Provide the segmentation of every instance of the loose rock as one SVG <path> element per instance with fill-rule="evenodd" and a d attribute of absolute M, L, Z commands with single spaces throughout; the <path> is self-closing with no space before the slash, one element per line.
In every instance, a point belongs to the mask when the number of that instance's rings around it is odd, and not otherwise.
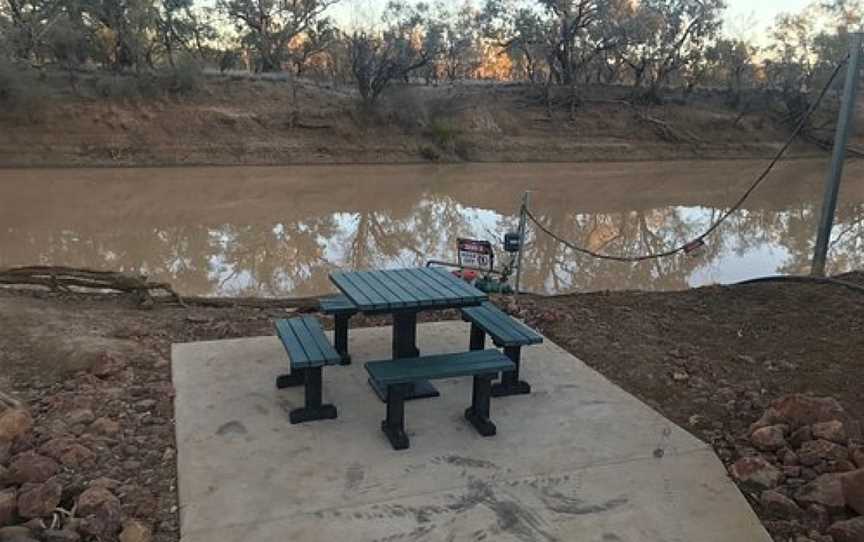
<path fill-rule="evenodd" d="M 0 542 L 37 542 L 32 538 L 32 534 L 29 529 L 21 526 L 9 526 L 0 528 Z"/>
<path fill-rule="evenodd" d="M 864 517 L 859 516 L 845 521 L 841 521 L 834 524 L 828 529 L 828 534 L 832 537 L 834 542 L 860 542 L 864 541 Z"/>
<path fill-rule="evenodd" d="M 0 414 L 0 442 L 12 443 L 18 438 L 29 432 L 33 426 L 33 421 L 29 412 L 21 407 L 7 410 Z"/>
<path fill-rule="evenodd" d="M 777 486 L 782 478 L 782 472 L 763 458 L 758 456 L 742 457 L 732 465 L 731 472 L 732 476 L 738 480 L 743 485 L 756 489 L 771 489 Z"/>
<path fill-rule="evenodd" d="M 14 457 L 10 465 L 7 479 L 15 484 L 36 483 L 41 483 L 46 481 L 53 477 L 59 469 L 59 465 L 52 459 L 38 454 L 34 452 L 25 452 Z"/>
<path fill-rule="evenodd" d="M 800 464 L 807 466 L 812 466 L 824 461 L 838 461 L 848 459 L 848 450 L 844 447 L 823 439 L 805 442 L 798 452 Z"/>
<path fill-rule="evenodd" d="M 823 422 L 813 424 L 812 429 L 812 433 L 814 438 L 827 440 L 838 444 L 845 445 L 849 439 L 843 423 L 834 419 L 833 421 Z"/>
<path fill-rule="evenodd" d="M 774 451 L 787 445 L 784 436 L 784 428 L 779 425 L 774 425 L 761 428 L 754 431 L 751 436 L 751 441 L 756 448 L 765 451 Z"/>
<path fill-rule="evenodd" d="M 120 501 L 109 491 L 101 487 L 90 487 L 79 496 L 77 503 L 77 513 L 82 519 L 81 531 L 86 534 L 97 537 L 112 536 L 120 529 L 121 509 Z"/>
<path fill-rule="evenodd" d="M 48 529 L 42 535 L 42 539 L 46 542 L 78 542 L 82 539 L 79 534 L 72 530 L 62 529 L 64 530 Z"/>
<path fill-rule="evenodd" d="M 774 490 L 767 490 L 762 493 L 760 499 L 760 504 L 768 515 L 773 517 L 782 518 L 797 517 L 803 512 L 798 505 L 791 499 L 779 492 Z"/>
<path fill-rule="evenodd" d="M 813 439 L 811 426 L 803 426 L 794 431 L 791 435 L 789 440 L 791 445 L 796 449 L 801 447 L 804 443 Z"/>
<path fill-rule="evenodd" d="M 91 409 L 81 408 L 83 409 L 76 409 L 68 413 L 65 418 L 66 422 L 71 425 L 83 424 L 86 425 L 91 423 L 96 419 Z"/>
<path fill-rule="evenodd" d="M 90 425 L 90 429 L 98 434 L 107 435 L 109 436 L 117 434 L 120 430 L 120 424 L 112 419 L 103 417 L 97 419 Z"/>
<path fill-rule="evenodd" d="M 151 542 L 152 538 L 151 530 L 141 522 L 133 519 L 126 522 L 119 537 L 120 542 Z"/>
<path fill-rule="evenodd" d="M 864 468 L 846 473 L 841 476 L 841 484 L 844 497 L 847 506 L 852 509 L 860 515 L 864 515 Z"/>
<path fill-rule="evenodd" d="M 15 519 L 17 514 L 17 492 L 13 487 L 0 492 L 0 527 L 11 525 Z"/>
<path fill-rule="evenodd" d="M 762 423 L 766 426 L 781 423 L 789 424 L 793 429 L 806 425 L 842 419 L 844 411 L 840 404 L 834 399 L 829 397 L 816 397 L 800 394 L 793 394 L 775 401 L 758 423 Z"/>
<path fill-rule="evenodd" d="M 18 497 L 18 508 L 20 516 L 26 518 L 36 518 L 49 516 L 59 504 L 62 493 L 62 486 L 56 479 L 52 479 L 42 484 L 26 484 L 21 487 Z"/>
<path fill-rule="evenodd" d="M 823 506 L 831 512 L 841 512 L 845 507 L 845 500 L 841 480 L 841 475 L 835 474 L 823 474 L 802 487 L 795 495 L 795 500 L 800 504 L 805 506 L 814 504 Z"/>
<path fill-rule="evenodd" d="M 114 355 L 107 352 L 102 352 L 97 358 L 96 362 L 91 367 L 90 372 L 94 375 L 101 378 L 107 378 L 121 371 L 125 367 L 125 363 Z"/>
<path fill-rule="evenodd" d="M 853 462 L 858 468 L 864 468 L 864 448 L 857 447 L 850 450 L 850 458 Z"/>

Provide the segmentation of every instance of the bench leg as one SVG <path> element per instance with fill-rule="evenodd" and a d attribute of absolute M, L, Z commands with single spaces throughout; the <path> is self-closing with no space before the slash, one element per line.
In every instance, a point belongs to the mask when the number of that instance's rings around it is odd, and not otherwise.
<path fill-rule="evenodd" d="M 475 428 L 482 436 L 492 436 L 496 434 L 496 427 L 490 419 L 491 385 L 491 380 L 497 375 L 493 374 L 487 374 L 483 375 L 474 375 L 473 382 L 472 405 L 465 412 L 465 417 Z"/>
<path fill-rule="evenodd" d="M 291 373 L 278 376 L 276 380 L 276 385 L 277 389 L 283 389 L 303 385 L 305 382 L 305 369 L 297 369 Z"/>
<path fill-rule="evenodd" d="M 404 406 L 405 396 L 411 388 L 407 385 L 392 385 L 387 387 L 387 395 L 386 418 L 382 423 L 382 430 L 388 438 L 392 446 L 396 450 L 400 450 L 407 449 L 410 444 L 404 429 Z"/>
<path fill-rule="evenodd" d="M 322 404 L 322 367 L 305 368 L 305 404 L 303 408 L 292 410 L 289 415 L 290 422 L 294 424 L 317 420 L 329 419 L 333 419 L 337 417 L 337 411 L 334 405 L 330 404 Z"/>
<path fill-rule="evenodd" d="M 504 352 L 515 365 L 515 370 L 502 373 L 501 382 L 492 386 L 492 397 L 500 397 L 513 395 L 530 394 L 531 388 L 528 383 L 519 379 L 519 374 L 521 351 L 521 347 L 516 346 L 514 347 L 505 347 Z"/>
<path fill-rule="evenodd" d="M 350 365 L 351 361 L 351 358 L 348 352 L 348 334 L 350 314 L 335 314 L 334 317 L 335 324 L 334 335 L 334 343 L 335 350 L 341 355 L 341 365 Z"/>
<path fill-rule="evenodd" d="M 485 333 L 481 327 L 474 323 L 472 323 L 470 333 L 470 342 L 469 349 L 473 351 L 474 350 L 481 350 L 485 349 Z"/>

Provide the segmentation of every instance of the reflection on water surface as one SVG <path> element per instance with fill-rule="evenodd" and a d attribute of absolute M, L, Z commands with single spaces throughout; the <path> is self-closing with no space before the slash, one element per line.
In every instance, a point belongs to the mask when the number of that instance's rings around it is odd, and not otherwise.
<path fill-rule="evenodd" d="M 555 231 L 591 249 L 624 256 L 659 251 L 692 239 L 737 198 L 764 165 L 762 161 L 693 162 L 574 164 L 482 164 L 439 166 L 344 166 L 138 169 L 0 170 L 0 267 L 38 263 L 121 270 L 139 270 L 189 295 L 313 295 L 332 290 L 326 274 L 334 268 L 374 268 L 423 265 L 427 259 L 453 259 L 457 237 L 497 238 L 514 227 L 521 191 L 531 189 L 536 214 Z M 745 206 L 714 234 L 702 254 L 634 264 L 597 261 L 572 253 L 545 236 L 531 236 L 525 258 L 524 286 L 531 291 L 550 293 L 603 289 L 674 289 L 717 282 L 729 282 L 767 274 L 807 272 L 814 242 L 825 164 L 821 159 L 783 163 Z M 864 232 L 864 167 L 852 161 L 847 169 L 830 257 L 832 272 L 862 267 Z"/>

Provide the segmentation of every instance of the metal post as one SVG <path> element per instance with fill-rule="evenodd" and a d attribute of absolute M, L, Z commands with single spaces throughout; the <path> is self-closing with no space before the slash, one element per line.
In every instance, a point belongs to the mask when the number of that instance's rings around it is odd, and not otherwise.
<path fill-rule="evenodd" d="M 515 295 L 518 296 L 520 292 L 520 288 L 522 269 L 523 255 L 523 251 L 525 243 L 526 221 L 527 221 L 526 211 L 528 208 L 530 201 L 530 192 L 526 190 L 523 194 L 522 203 L 520 209 L 519 234 L 519 249 L 517 257 L 517 265 L 515 281 Z"/>
<path fill-rule="evenodd" d="M 834 218 L 839 190 L 844 164 L 846 147 L 853 123 L 855 110 L 855 101 L 859 78 L 859 66 L 864 33 L 853 33 L 851 37 L 849 62 L 848 66 L 841 107 L 838 118 L 831 164 L 826 181 L 821 215 L 811 271 L 812 276 L 824 276 L 827 254 Z"/>

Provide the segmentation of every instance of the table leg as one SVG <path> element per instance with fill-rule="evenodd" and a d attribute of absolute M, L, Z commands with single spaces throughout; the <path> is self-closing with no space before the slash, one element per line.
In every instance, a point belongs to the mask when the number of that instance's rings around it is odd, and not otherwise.
<path fill-rule="evenodd" d="M 416 333 L 417 313 L 412 311 L 398 312 L 393 314 L 392 359 L 419 357 L 419 351 L 416 346 Z"/>
<path fill-rule="evenodd" d="M 392 351 L 393 359 L 418 357 L 420 353 L 416 345 L 417 311 L 405 311 L 393 313 L 393 328 Z M 441 396 L 438 391 L 429 381 L 422 381 L 414 384 L 413 390 L 407 393 L 404 399 L 409 400 Z M 386 386 L 382 386 L 370 378 L 368 382 L 380 399 L 386 402 L 387 393 Z"/>

